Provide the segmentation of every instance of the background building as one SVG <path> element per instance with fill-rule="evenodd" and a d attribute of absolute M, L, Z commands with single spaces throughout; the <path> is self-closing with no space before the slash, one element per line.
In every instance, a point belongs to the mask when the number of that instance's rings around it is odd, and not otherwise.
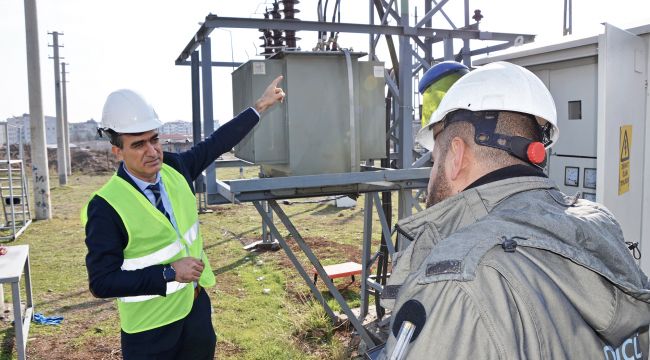
<path fill-rule="evenodd" d="M 160 129 L 160 135 L 186 135 L 191 137 L 192 133 L 192 123 L 190 122 L 178 120 L 179 121 L 168 122 L 163 124 L 163 125 Z"/>
<path fill-rule="evenodd" d="M 15 144 L 19 142 L 19 133 L 22 133 L 22 140 L 24 144 L 28 144 L 31 142 L 30 119 L 30 114 L 24 114 L 21 116 L 12 117 L 7 119 L 8 129 L 8 142 L 11 144 Z M 56 122 L 56 117 L 48 116 L 44 116 L 46 128 L 45 135 L 46 133 L 46 144 L 51 145 L 57 143 Z M 18 130 L 22 128 L 22 131 Z"/>
<path fill-rule="evenodd" d="M 99 123 L 93 119 L 90 119 L 85 122 L 79 123 L 69 123 L 70 131 L 70 142 L 80 142 L 91 141 L 97 139 L 97 131 Z"/>

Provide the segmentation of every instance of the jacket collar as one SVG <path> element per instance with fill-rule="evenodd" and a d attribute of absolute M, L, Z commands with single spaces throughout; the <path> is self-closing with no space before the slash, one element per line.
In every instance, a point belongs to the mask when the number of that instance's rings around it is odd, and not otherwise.
<path fill-rule="evenodd" d="M 536 189 L 557 189 L 556 185 L 547 178 L 536 176 L 523 176 L 503 179 L 467 189 L 429 208 L 402 220 L 397 223 L 397 230 L 411 240 L 415 238 L 424 225 L 433 226 L 439 234 L 441 238 L 445 238 L 458 229 L 474 223 L 486 215 L 502 201 L 518 193 Z"/>
<path fill-rule="evenodd" d="M 140 188 L 134 181 L 132 178 L 127 172 L 123 161 L 121 161 L 118 166 L 118 171 L 117 169 L 116 175 L 126 181 L 137 190 L 144 195 L 144 193 Z"/>
<path fill-rule="evenodd" d="M 465 190 L 480 186 L 492 182 L 520 176 L 534 176 L 547 178 L 547 176 L 540 168 L 522 164 L 518 164 L 505 167 L 491 172 L 481 177 L 468 186 Z"/>

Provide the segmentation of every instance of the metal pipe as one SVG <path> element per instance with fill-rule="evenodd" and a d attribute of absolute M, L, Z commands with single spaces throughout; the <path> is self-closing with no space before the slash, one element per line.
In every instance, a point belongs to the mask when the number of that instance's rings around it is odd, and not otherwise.
<path fill-rule="evenodd" d="M 206 65 L 211 63 L 211 41 L 209 37 L 203 40 L 201 49 L 202 67 L 201 65 L 202 75 L 203 101 L 203 132 L 205 138 L 209 137 L 214 131 L 213 101 L 212 82 L 212 67 Z M 206 168 L 206 175 L 207 193 L 216 193 L 216 165 L 213 163 Z"/>
<path fill-rule="evenodd" d="M 193 144 L 195 145 L 202 141 L 201 118 L 201 104 L 200 77 L 199 70 L 200 72 L 199 52 L 196 50 L 191 53 L 191 59 L 190 63 L 191 67 L 191 94 L 192 116 L 192 130 Z M 201 173 L 194 181 L 194 188 L 196 193 L 205 193 L 205 181 L 204 177 Z M 199 207 L 203 209 L 203 205 L 199 199 Z"/>
<path fill-rule="evenodd" d="M 373 193 L 366 193 L 364 196 L 364 221 L 362 251 L 362 272 L 360 282 L 360 313 L 359 318 L 364 319 L 368 313 L 369 305 L 369 297 L 367 281 L 369 277 L 371 264 L 370 263 L 370 250 L 372 246 L 372 213 Z"/>
<path fill-rule="evenodd" d="M 396 344 L 392 353 L 389 359 L 392 360 L 400 360 L 404 358 L 405 352 L 408 345 L 415 331 L 415 325 L 408 321 L 404 321 L 401 326 L 396 339 Z"/>
<path fill-rule="evenodd" d="M 470 44 L 469 39 L 463 39 L 462 58 L 462 63 L 468 67 L 471 67 L 471 56 L 469 55 L 470 49 Z M 469 11 L 469 0 L 464 0 L 465 16 L 465 24 L 464 24 L 466 28 L 470 26 L 469 22 L 470 18 Z"/>
<path fill-rule="evenodd" d="M 352 62 L 349 50 L 347 49 L 342 49 L 345 56 L 347 68 L 349 100 L 349 117 L 350 131 L 349 135 L 351 155 L 350 172 L 359 172 L 359 160 L 358 137 L 356 127 L 355 107 L 354 98 L 354 87 Z"/>

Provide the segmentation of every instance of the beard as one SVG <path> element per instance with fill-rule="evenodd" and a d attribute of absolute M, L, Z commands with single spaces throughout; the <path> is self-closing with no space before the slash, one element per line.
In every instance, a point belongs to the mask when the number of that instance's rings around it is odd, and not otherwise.
<path fill-rule="evenodd" d="M 437 169 L 435 178 L 431 179 L 428 186 L 428 194 L 426 200 L 426 208 L 429 208 L 434 205 L 444 200 L 452 195 L 452 191 L 450 183 L 447 179 L 445 169 L 443 164 L 439 164 Z"/>

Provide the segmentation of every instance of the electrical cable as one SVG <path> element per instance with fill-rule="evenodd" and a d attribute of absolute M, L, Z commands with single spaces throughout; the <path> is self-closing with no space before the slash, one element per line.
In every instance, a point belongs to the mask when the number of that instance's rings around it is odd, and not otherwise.
<path fill-rule="evenodd" d="M 317 6 L 317 14 L 318 22 L 322 22 L 324 21 L 323 16 L 322 0 L 319 0 Z M 316 43 L 320 43 L 322 39 L 322 31 L 318 31 L 318 42 Z"/>
<path fill-rule="evenodd" d="M 325 4 L 323 10 L 323 18 L 325 22 L 327 18 L 327 9 L 329 0 L 325 0 Z"/>
<path fill-rule="evenodd" d="M 332 18 L 331 22 L 334 23 L 336 22 L 336 15 L 338 11 L 339 17 L 339 23 L 340 21 L 340 0 L 336 0 L 332 14 Z M 335 34 L 333 30 L 330 34 L 330 37 L 333 39 L 335 36 Z"/>

